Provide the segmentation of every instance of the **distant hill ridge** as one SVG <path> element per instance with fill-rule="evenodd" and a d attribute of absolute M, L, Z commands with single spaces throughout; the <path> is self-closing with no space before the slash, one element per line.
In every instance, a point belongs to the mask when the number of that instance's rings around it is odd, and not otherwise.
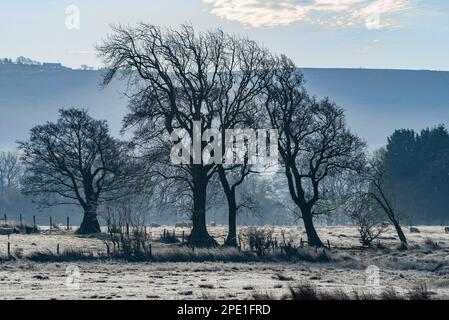
<path fill-rule="evenodd" d="M 321 97 L 327 96 L 346 109 L 349 126 L 369 143 L 372 150 L 385 144 L 386 138 L 396 128 L 410 128 L 419 129 L 430 126 L 449 123 L 449 71 L 359 69 L 332 69 L 304 68 L 303 70 L 307 82 L 306 86 L 311 94 Z M 99 87 L 102 70 L 75 70 L 63 67 L 34 65 L 0 64 L 0 148 L 14 148 L 16 140 L 25 139 L 30 128 L 37 124 L 56 118 L 58 108 L 74 106 L 88 108 L 93 116 L 108 120 L 114 133 L 118 134 L 121 127 L 121 121 L 126 111 L 127 100 L 123 97 L 124 84 L 117 81 L 103 91 Z"/>

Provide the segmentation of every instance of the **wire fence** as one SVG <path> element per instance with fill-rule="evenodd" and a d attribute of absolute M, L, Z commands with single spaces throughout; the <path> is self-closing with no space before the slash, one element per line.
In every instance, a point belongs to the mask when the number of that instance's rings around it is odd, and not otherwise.
<path fill-rule="evenodd" d="M 43 231 L 48 230 L 58 229 L 59 230 L 63 227 L 67 230 L 72 230 L 73 228 L 70 217 L 65 218 L 64 225 L 60 220 L 62 219 L 56 220 L 53 216 L 43 217 L 38 217 L 34 215 L 28 220 L 21 214 L 13 216 L 6 214 L 0 215 L 0 227 L 9 227 L 26 226 L 26 225 L 34 227 L 37 230 Z"/>

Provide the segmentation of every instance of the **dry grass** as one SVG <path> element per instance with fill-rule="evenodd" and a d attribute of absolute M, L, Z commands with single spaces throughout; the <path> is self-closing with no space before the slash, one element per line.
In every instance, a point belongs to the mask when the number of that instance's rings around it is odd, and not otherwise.
<path fill-rule="evenodd" d="M 39 231 L 36 226 L 30 225 L 31 224 L 26 224 L 15 221 L 9 221 L 5 225 L 4 221 L 0 226 L 1 229 L 4 229 L 4 231 L 8 230 L 13 234 L 34 234 L 39 233 Z"/>
<path fill-rule="evenodd" d="M 236 248 L 226 247 L 204 248 L 194 248 L 186 246 L 176 245 L 168 246 L 155 246 L 151 251 L 139 252 L 139 254 L 126 254 L 122 252 L 111 253 L 108 257 L 104 252 L 98 252 L 95 254 L 93 250 L 73 249 L 71 248 L 63 250 L 59 255 L 50 250 L 35 252 L 26 256 L 27 259 L 36 262 L 51 262 L 97 260 L 103 260 L 108 259 L 135 262 L 171 262 L 175 263 L 180 262 L 216 262 L 239 263 L 264 262 L 283 262 L 296 263 L 300 262 L 321 263 L 327 263 L 339 261 L 343 258 L 326 250 L 310 248 L 298 249 L 296 254 L 287 256 L 278 251 L 260 258 L 256 253 L 248 251 L 241 251 Z M 347 257 L 343 259 L 351 259 Z"/>
<path fill-rule="evenodd" d="M 437 250 L 441 249 L 440 245 L 436 242 L 434 241 L 430 238 L 426 238 L 424 242 L 424 245 L 428 248 L 433 250 Z"/>
<path fill-rule="evenodd" d="M 152 261 L 159 262 L 205 262 L 209 261 L 214 262 L 251 262 L 260 260 L 255 255 L 241 252 L 237 249 L 233 248 L 195 248 L 195 249 L 184 246 L 173 247 L 164 247 L 155 251 L 151 258 Z"/>
<path fill-rule="evenodd" d="M 409 300 L 417 301 L 418 300 L 431 300 L 432 298 L 432 294 L 428 289 L 427 284 L 423 283 L 419 283 L 421 284 L 418 284 L 408 292 L 407 296 Z"/>
<path fill-rule="evenodd" d="M 64 250 L 59 254 L 55 254 L 55 253 L 51 251 L 41 252 L 37 252 L 27 256 L 26 258 L 31 261 L 40 263 L 55 262 L 65 262 L 88 261 L 93 261 L 97 260 L 101 257 L 95 255 L 92 251 L 86 250 L 69 248 Z"/>
<path fill-rule="evenodd" d="M 5 269 L 0 268 L 0 282 L 3 276 L 10 289 L 0 294 L 6 297 L 36 297 L 38 292 L 25 289 L 36 284 L 32 277 L 34 273 L 30 268 L 37 270 L 53 279 L 52 275 L 59 274 L 64 278 L 64 262 L 73 263 L 88 271 L 85 286 L 100 296 L 107 285 L 109 293 L 121 295 L 124 299 L 136 297 L 144 298 L 150 293 L 161 298 L 171 298 L 201 299 L 202 292 L 219 299 L 247 299 L 253 297 L 259 299 L 293 299 L 289 285 L 296 289 L 296 280 L 311 281 L 316 285 L 315 292 L 309 288 L 294 291 L 296 297 L 305 296 L 323 300 L 349 299 L 354 300 L 419 300 L 444 298 L 449 296 L 449 285 L 442 281 L 449 272 L 447 261 L 449 236 L 436 227 L 422 227 L 422 234 L 407 234 L 410 238 L 408 249 L 404 251 L 397 250 L 398 241 L 391 233 L 379 239 L 380 245 L 366 250 L 359 245 L 355 228 L 343 227 L 324 227 L 317 229 L 324 240 L 330 239 L 332 249 L 301 248 L 302 229 L 289 228 L 287 238 L 293 238 L 293 255 L 277 247 L 263 258 L 258 257 L 256 253 L 223 247 L 208 249 L 191 248 L 180 244 L 164 244 L 158 241 L 160 234 L 148 233 L 152 246 L 152 255 L 135 259 L 111 252 L 108 257 L 105 243 L 108 236 L 81 237 L 68 233 L 45 233 L 28 235 L 18 234 L 10 237 L 0 236 L 0 262 Z M 365 268 L 371 264 L 380 267 L 381 284 L 395 287 L 379 292 L 363 292 L 366 279 Z M 45 292 L 38 296 L 46 298 L 54 292 L 51 282 L 39 282 Z M 11 242 L 11 250 L 14 262 L 7 262 L 6 254 L 7 242 Z M 62 291 L 54 294 L 55 298 L 68 298 L 67 294 Z M 431 293 L 424 285 L 411 287 L 421 281 L 427 282 Z M 212 235 L 219 234 L 221 227 L 210 229 Z M 193 291 L 193 296 L 179 296 L 181 292 Z M 138 286 L 134 285 L 148 276 L 149 281 Z M 276 228 L 274 237 L 279 241 L 280 228 Z M 60 255 L 55 254 L 58 245 L 62 247 Z M 97 270 L 96 274 L 91 274 L 92 268 Z M 82 248 L 85 250 L 73 250 L 69 248 Z M 440 245 L 437 250 L 432 243 Z M 350 288 L 361 288 L 354 291 Z M 29 261 L 41 262 L 34 264 Z"/>
<path fill-rule="evenodd" d="M 175 263 L 182 262 L 231 262 L 235 263 L 244 262 L 242 263 L 260 261 L 255 255 L 239 252 L 238 249 L 230 248 L 198 248 L 194 249 L 183 246 L 169 246 L 161 247 L 153 251 L 152 256 L 141 256 L 131 257 L 127 255 L 119 254 L 108 256 L 102 253 L 95 254 L 93 251 L 76 249 L 65 249 L 58 255 L 52 251 L 36 252 L 26 256 L 27 259 L 34 262 L 67 262 L 105 260 L 109 259 L 122 261 L 145 262 L 161 262 L 159 263 L 171 262 Z"/>
<path fill-rule="evenodd" d="M 353 290 L 350 294 L 341 289 L 328 290 L 319 288 L 315 285 L 309 282 L 302 282 L 289 287 L 289 294 L 283 297 L 284 300 L 300 300 L 304 301 L 321 300 L 330 300 L 343 301 L 356 300 L 360 301 L 369 300 L 395 301 L 404 300 L 431 300 L 431 294 L 428 290 L 426 284 L 421 284 L 414 287 L 406 294 L 401 294 L 391 287 L 384 290 L 378 295 L 361 291 Z M 263 298 L 265 297 L 255 293 L 254 298 Z"/>

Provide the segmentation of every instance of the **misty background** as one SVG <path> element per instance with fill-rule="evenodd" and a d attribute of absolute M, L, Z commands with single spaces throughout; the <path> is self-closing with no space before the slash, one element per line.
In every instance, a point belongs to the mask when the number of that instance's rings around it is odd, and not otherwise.
<path fill-rule="evenodd" d="M 306 86 L 310 93 L 320 98 L 328 96 L 345 109 L 348 125 L 352 131 L 367 141 L 369 149 L 373 151 L 387 144 L 387 137 L 391 136 L 396 129 L 411 129 L 419 132 L 425 128 L 448 124 L 449 118 L 449 72 L 394 70 L 354 69 L 323 69 L 303 68 L 303 72 L 306 80 Z M 0 151 L 15 151 L 19 140 L 25 140 L 33 126 L 55 120 L 59 109 L 72 107 L 86 108 L 94 118 L 107 120 L 114 135 L 120 138 L 123 118 L 127 110 L 127 101 L 123 94 L 126 88 L 124 82 L 116 81 L 103 90 L 99 85 L 103 70 L 92 70 L 88 68 L 77 70 L 67 68 L 59 64 L 32 65 L 28 64 L 14 64 L 5 62 L 0 65 Z M 0 213 L 17 219 L 20 213 L 29 222 L 35 214 L 40 224 L 48 224 L 48 219 L 51 215 L 57 223 L 65 223 L 65 217 L 70 216 L 73 223 L 80 223 L 82 215 L 76 207 L 56 207 L 49 209 L 37 208 L 31 199 L 14 192 L 9 194 L 3 193 L 0 199 Z M 255 214 L 239 216 L 239 224 L 289 224 L 294 223 L 286 208 L 264 193 L 277 189 L 278 180 L 264 181 L 265 186 L 259 186 L 258 199 L 260 210 Z M 419 219 L 417 214 L 413 212 L 413 204 L 406 207 L 410 213 L 404 220 L 409 223 L 442 223 L 448 220 L 449 214 L 438 213 L 439 219 Z M 152 222 L 171 223 L 188 219 L 168 212 L 154 212 Z M 226 205 L 211 212 L 208 219 L 222 223 L 226 222 Z M 404 196 L 411 191 L 404 188 L 398 196 L 402 201 L 410 203 L 410 199 Z M 446 208 L 433 205 L 430 210 L 445 212 Z M 328 223 L 345 223 L 345 219 L 337 217 Z M 426 197 L 426 190 L 420 190 L 421 197 Z"/>

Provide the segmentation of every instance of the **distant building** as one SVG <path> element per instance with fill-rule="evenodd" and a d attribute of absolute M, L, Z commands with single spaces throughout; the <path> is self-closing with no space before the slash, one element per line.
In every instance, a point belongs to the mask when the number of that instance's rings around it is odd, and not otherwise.
<path fill-rule="evenodd" d="M 94 67 L 92 67 L 85 65 L 81 65 L 81 70 L 86 71 L 90 71 L 95 70 Z"/>
<path fill-rule="evenodd" d="M 64 68 L 61 63 L 43 63 L 42 67 L 43 66 L 46 69 L 62 69 Z"/>

